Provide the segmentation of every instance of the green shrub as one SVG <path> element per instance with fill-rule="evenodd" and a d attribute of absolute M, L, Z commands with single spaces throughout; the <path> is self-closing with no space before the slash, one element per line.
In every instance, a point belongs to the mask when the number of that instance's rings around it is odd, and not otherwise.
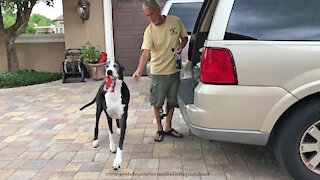
<path fill-rule="evenodd" d="M 39 72 L 35 71 L 24 70 L 16 73 L 14 73 L 0 72 L 0 88 L 9 88 L 37 84 L 46 83 L 44 82 L 49 82 L 61 79 L 62 77 L 61 73 L 60 73 Z"/>

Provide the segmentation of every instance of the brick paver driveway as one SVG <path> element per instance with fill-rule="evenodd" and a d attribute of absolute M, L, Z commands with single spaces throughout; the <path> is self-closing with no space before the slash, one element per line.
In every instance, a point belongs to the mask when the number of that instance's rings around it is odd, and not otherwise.
<path fill-rule="evenodd" d="M 173 127 L 183 133 L 185 137 L 181 139 L 165 136 L 163 142 L 155 143 L 153 137 L 156 131 L 156 125 L 151 106 L 148 101 L 150 80 L 144 76 L 138 83 L 134 83 L 129 76 L 125 78 L 131 92 L 131 99 L 129 110 L 128 125 L 124 145 L 123 162 L 120 170 L 116 171 L 111 169 L 115 154 L 109 153 L 108 127 L 105 115 L 101 116 L 99 137 L 100 141 L 100 147 L 94 149 L 91 144 L 95 120 L 95 104 L 82 111 L 77 110 L 83 105 L 91 101 L 94 97 L 101 82 L 88 80 L 84 83 L 63 84 L 59 81 L 40 85 L 8 89 L 0 89 L 0 179 L 117 179 L 246 179 L 291 179 L 286 171 L 282 169 L 276 161 L 269 147 L 260 147 L 211 141 L 190 135 L 187 127 L 179 111 L 176 111 L 173 121 Z M 120 136 L 115 135 L 116 143 Z"/>

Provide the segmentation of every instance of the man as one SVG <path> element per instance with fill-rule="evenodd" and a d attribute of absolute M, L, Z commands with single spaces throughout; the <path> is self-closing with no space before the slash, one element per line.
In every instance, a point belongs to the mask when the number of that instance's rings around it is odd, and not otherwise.
<path fill-rule="evenodd" d="M 170 127 L 174 110 L 174 106 L 177 106 L 177 92 L 180 76 L 180 72 L 176 67 L 175 54 L 180 54 L 186 44 L 188 39 L 188 35 L 180 19 L 174 16 L 165 16 L 161 15 L 161 9 L 159 3 L 155 0 L 146 0 L 143 5 L 144 12 L 150 22 L 151 22 L 144 32 L 144 37 L 141 49 L 143 50 L 139 61 L 138 67 L 132 77 L 136 82 L 140 78 L 143 70 L 151 56 L 151 69 L 150 67 L 152 83 L 151 84 L 151 92 L 150 103 L 154 108 L 154 112 L 157 122 L 158 131 L 155 135 L 155 141 L 162 142 L 164 134 L 176 137 L 182 137 L 182 135 Z M 166 128 L 162 126 L 159 112 L 166 98 L 167 102 L 167 107 L 169 111 L 166 118 Z M 170 51 L 174 47 L 174 52 Z"/>

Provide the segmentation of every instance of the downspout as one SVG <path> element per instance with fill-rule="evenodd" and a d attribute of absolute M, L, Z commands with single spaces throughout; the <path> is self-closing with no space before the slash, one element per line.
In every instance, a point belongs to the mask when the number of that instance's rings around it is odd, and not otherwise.
<path fill-rule="evenodd" d="M 112 4 L 111 0 L 103 0 L 104 12 L 104 21 L 105 37 L 106 51 L 108 58 L 108 60 L 115 60 L 114 51 L 114 46 L 113 33 L 112 16 Z"/>

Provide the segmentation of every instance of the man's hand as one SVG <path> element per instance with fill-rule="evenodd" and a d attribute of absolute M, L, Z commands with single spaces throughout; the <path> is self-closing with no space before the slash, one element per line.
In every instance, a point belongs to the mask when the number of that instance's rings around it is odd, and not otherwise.
<path fill-rule="evenodd" d="M 139 70 L 136 70 L 132 76 L 133 79 L 136 83 L 138 81 L 142 74 Z"/>
<path fill-rule="evenodd" d="M 150 58 L 150 50 L 144 49 L 140 57 L 139 64 L 137 69 L 132 76 L 133 80 L 136 82 L 138 81 L 142 74 L 142 72 L 148 62 Z"/>
<path fill-rule="evenodd" d="M 176 47 L 174 53 L 177 54 L 181 54 L 183 47 L 182 49 L 179 45 L 177 48 Z"/>
<path fill-rule="evenodd" d="M 183 37 L 185 38 L 181 38 L 181 42 L 175 49 L 174 53 L 177 54 L 181 54 L 182 50 L 185 46 L 188 40 L 188 37 Z"/>

